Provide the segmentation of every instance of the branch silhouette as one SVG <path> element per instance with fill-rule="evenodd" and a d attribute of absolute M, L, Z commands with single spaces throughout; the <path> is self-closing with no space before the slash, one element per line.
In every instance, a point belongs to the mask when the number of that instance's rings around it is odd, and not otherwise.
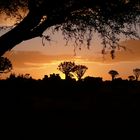
<path fill-rule="evenodd" d="M 24 41 L 37 37 L 43 37 L 43 32 L 53 26 L 55 31 L 61 30 L 67 42 L 72 38 L 74 38 L 76 44 L 80 44 L 86 41 L 89 48 L 91 40 L 95 32 L 98 32 L 102 40 L 103 48 L 110 47 L 112 48 L 111 53 L 112 57 L 114 57 L 114 52 L 116 47 L 120 47 L 118 43 L 122 34 L 128 37 L 136 39 L 140 37 L 137 28 L 137 24 L 139 24 L 140 18 L 140 7 L 139 0 L 131 0 L 127 1 L 123 0 L 114 0 L 116 1 L 107 0 L 103 2 L 102 0 L 38 0 L 40 1 L 34 0 L 0 0 L 0 13 L 5 13 L 9 19 L 9 17 L 14 19 L 17 18 L 13 27 L 10 31 L 0 37 L 0 45 L 1 43 L 0 52 L 1 57 L 6 51 L 10 50 L 18 44 Z M 20 11 L 24 11 L 21 13 L 26 13 L 24 17 L 21 15 Z"/>

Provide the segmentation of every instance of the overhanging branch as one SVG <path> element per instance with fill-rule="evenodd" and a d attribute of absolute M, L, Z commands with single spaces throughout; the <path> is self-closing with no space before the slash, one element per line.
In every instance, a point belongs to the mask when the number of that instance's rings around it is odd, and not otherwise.
<path fill-rule="evenodd" d="M 7 51 L 12 49 L 13 47 L 22 42 L 27 35 L 27 32 L 28 34 L 30 30 L 39 24 L 41 17 L 41 15 L 37 14 L 39 15 L 35 15 L 32 13 L 31 15 L 30 13 L 23 19 L 24 20 L 20 22 L 22 23 L 20 23 L 14 28 L 7 33 L 0 37 L 0 56 L 1 56 Z"/>

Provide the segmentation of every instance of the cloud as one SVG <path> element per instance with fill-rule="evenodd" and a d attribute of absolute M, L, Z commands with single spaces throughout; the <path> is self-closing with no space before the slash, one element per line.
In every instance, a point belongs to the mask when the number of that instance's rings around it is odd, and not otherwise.
<path fill-rule="evenodd" d="M 89 63 L 96 63 L 94 62 L 105 64 L 110 64 L 121 62 L 133 62 L 140 61 L 140 40 L 130 40 L 128 41 L 120 43 L 126 47 L 126 50 L 123 49 L 116 51 L 115 58 L 113 61 L 109 53 L 105 55 L 104 59 L 102 54 L 101 54 L 85 56 L 76 56 L 64 54 L 60 55 L 50 55 L 44 54 L 40 52 L 36 51 L 12 51 L 6 54 L 6 55 L 11 61 L 14 67 L 21 68 L 27 68 L 31 67 L 33 68 L 37 68 L 52 64 L 58 64 L 63 61 L 74 61 L 77 63 L 84 63 L 85 65 Z"/>
<path fill-rule="evenodd" d="M 98 54 L 95 56 L 91 56 L 91 55 L 86 58 L 82 58 L 80 59 L 85 59 L 87 61 L 91 61 L 101 63 L 108 64 L 106 63 L 111 63 L 126 62 L 133 62 L 140 61 L 140 40 L 131 40 L 123 42 L 120 44 L 126 47 L 124 48 L 126 49 L 120 48 L 120 50 L 116 50 L 115 55 L 115 59 L 112 59 L 110 53 L 110 51 L 106 52 L 108 53 L 103 56 L 101 53 L 100 55 Z"/>
<path fill-rule="evenodd" d="M 13 65 L 14 66 L 20 68 L 35 67 L 33 68 L 38 67 L 42 67 L 44 65 L 56 63 L 56 61 L 60 62 L 61 61 L 70 61 L 74 60 L 74 56 L 68 55 L 50 55 L 42 54 L 41 52 L 35 51 L 36 52 L 32 51 L 12 51 L 5 54 L 5 56 L 9 58 L 11 61 Z"/>
<path fill-rule="evenodd" d="M 116 56 L 115 61 L 118 61 L 116 62 L 121 61 L 140 61 L 140 40 L 130 40 L 128 41 L 120 43 L 126 47 L 125 51 L 124 49 L 120 49 L 122 50 L 116 52 Z"/>

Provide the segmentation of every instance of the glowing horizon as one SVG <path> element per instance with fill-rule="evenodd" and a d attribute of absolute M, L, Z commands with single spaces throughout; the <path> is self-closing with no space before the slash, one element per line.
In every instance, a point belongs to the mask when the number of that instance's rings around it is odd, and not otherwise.
<path fill-rule="evenodd" d="M 23 49 L 19 50 L 16 48 L 12 51 L 6 54 L 7 57 L 12 61 L 13 65 L 14 68 L 12 72 L 14 72 L 17 74 L 24 74 L 29 73 L 33 78 L 37 79 L 41 79 L 45 76 L 43 75 L 48 75 L 48 76 L 53 73 L 56 73 L 60 75 L 63 80 L 64 78 L 64 74 L 58 70 L 57 69 L 58 66 L 61 62 L 66 61 L 73 61 L 77 64 L 81 64 L 86 66 L 89 68 L 88 69 L 83 77 L 89 76 L 98 77 L 102 77 L 104 81 L 105 80 L 109 80 L 112 78 L 111 77 L 108 73 L 109 70 L 113 69 L 118 71 L 119 73 L 119 77 L 124 78 L 122 79 L 127 79 L 129 75 L 133 75 L 133 69 L 135 68 L 139 68 L 140 66 L 140 49 L 139 47 L 140 41 L 130 41 L 126 42 L 126 43 L 128 51 L 121 50 L 120 52 L 120 50 L 116 52 L 116 58 L 112 60 L 110 56 L 110 54 L 106 54 L 104 60 L 103 57 L 100 53 L 94 53 L 93 56 L 89 50 L 89 55 L 83 53 L 75 56 L 72 54 L 65 54 L 65 52 L 57 53 L 59 54 L 47 53 L 43 53 L 38 51 L 28 50 L 23 51 Z M 132 48 L 133 52 L 130 51 Z M 55 47 L 54 50 L 55 52 Z"/>
<path fill-rule="evenodd" d="M 109 52 L 104 57 L 104 59 L 101 53 L 102 48 L 101 43 L 99 36 L 95 33 L 89 49 L 88 50 L 85 44 L 85 46 L 83 45 L 81 50 L 78 49 L 78 45 L 76 48 L 76 56 L 74 51 L 73 42 L 70 42 L 66 47 L 65 45 L 66 41 L 64 41 L 63 37 L 61 33 L 62 32 L 59 32 L 54 35 L 55 34 L 51 34 L 49 35 L 53 38 L 51 42 L 45 42 L 45 46 L 43 46 L 41 42 L 42 42 L 41 38 L 37 38 L 26 41 L 19 44 L 10 51 L 10 53 L 5 54 L 11 61 L 13 65 L 13 71 L 11 71 L 17 74 L 24 74 L 29 73 L 33 78 L 38 79 L 42 79 L 44 75 L 49 75 L 53 73 L 57 73 L 60 74 L 61 78 L 64 78 L 64 74 L 57 70 L 57 68 L 58 64 L 64 61 L 73 61 L 77 64 L 81 64 L 87 66 L 88 68 L 83 78 L 86 76 L 101 77 L 105 80 L 110 80 L 111 78 L 109 74 L 108 73 L 109 70 L 113 69 L 118 71 L 120 75 L 118 76 L 124 78 L 122 79 L 127 79 L 129 75 L 133 75 L 133 72 L 132 72 L 134 68 L 140 68 L 140 40 L 132 40 L 124 41 L 124 40 L 123 36 L 120 43 L 125 46 L 126 46 L 126 50 L 121 49 L 116 51 L 116 58 L 112 60 L 110 55 Z M 3 23 L 7 23 L 8 25 L 13 24 L 8 21 L 4 21 L 3 19 Z M 3 33 L 2 31 L 0 34 L 2 35 Z M 2 20 L 0 23 L 2 24 Z"/>
<path fill-rule="evenodd" d="M 89 63 L 84 62 L 78 63 L 80 62 L 75 61 L 76 64 L 80 64 L 85 65 L 85 63 L 88 68 L 88 69 L 83 77 L 83 78 L 87 76 L 100 77 L 102 77 L 104 81 L 105 80 L 111 80 L 111 78 L 109 74 L 108 73 L 109 70 L 113 69 L 118 71 L 119 73 L 119 77 L 124 78 L 122 79 L 127 79 L 129 75 L 133 75 L 132 69 L 138 67 L 134 63 L 132 68 L 129 68 L 131 62 L 121 62 L 122 65 L 124 65 L 125 69 L 123 68 L 119 68 L 120 63 L 112 64 L 104 64 L 96 62 L 87 62 Z M 12 71 L 12 73 L 15 73 L 16 75 L 21 74 L 30 74 L 33 78 L 37 79 L 41 79 L 46 75 L 50 76 L 48 75 L 55 73 L 60 75 L 63 80 L 65 76 L 65 75 L 57 69 L 58 65 L 59 64 L 64 61 L 58 61 L 54 62 L 46 63 L 37 64 L 27 63 L 25 64 L 29 67 L 23 68 L 17 68 L 15 67 Z M 140 64 L 140 60 L 138 63 Z"/>

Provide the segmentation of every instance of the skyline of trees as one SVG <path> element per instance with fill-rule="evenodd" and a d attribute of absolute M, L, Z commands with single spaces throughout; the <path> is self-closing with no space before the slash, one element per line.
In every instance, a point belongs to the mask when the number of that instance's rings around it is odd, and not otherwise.
<path fill-rule="evenodd" d="M 58 66 L 57 69 L 64 74 L 65 74 L 65 78 L 66 80 L 69 79 L 73 79 L 77 78 L 77 80 L 81 80 L 81 79 L 84 75 L 86 71 L 88 68 L 87 66 L 78 64 L 78 65 L 74 63 L 76 62 L 67 61 L 63 61 L 65 62 L 61 62 Z M 13 72 L 6 78 L 14 78 L 12 79 L 19 77 L 17 78 L 33 79 L 31 75 L 28 73 L 22 74 L 18 74 L 17 76 L 17 74 Z M 132 71 L 134 75 L 130 75 L 126 78 L 130 81 L 134 81 L 135 79 L 137 82 L 140 74 L 140 69 L 138 68 L 134 68 L 136 69 L 132 69 L 134 70 Z M 108 74 L 110 74 L 112 79 L 112 80 L 117 79 L 115 78 L 119 75 L 119 72 L 115 70 L 109 70 Z M 46 79 L 52 77 L 59 77 L 58 79 L 62 77 L 57 73 L 53 73 L 49 75 L 51 76 L 49 77 L 48 75 L 44 75 L 44 78 L 41 78 L 43 79 L 45 78 Z M 12 67 L 8 67 L 7 65 L 8 68 L 5 73 L 7 73 L 11 71 L 12 69 Z M 9 61 L 8 61 L 9 66 L 12 66 L 11 62 Z M 7 61 L 2 61 L 6 63 L 7 63 Z M 93 77 L 95 78 L 97 77 L 91 76 L 89 77 Z M 120 77 L 116 78 L 119 79 L 122 77 Z M 5 58 L 5 60 L 9 60 L 8 59 Z M 86 76 L 83 78 L 87 77 L 89 76 Z"/>

